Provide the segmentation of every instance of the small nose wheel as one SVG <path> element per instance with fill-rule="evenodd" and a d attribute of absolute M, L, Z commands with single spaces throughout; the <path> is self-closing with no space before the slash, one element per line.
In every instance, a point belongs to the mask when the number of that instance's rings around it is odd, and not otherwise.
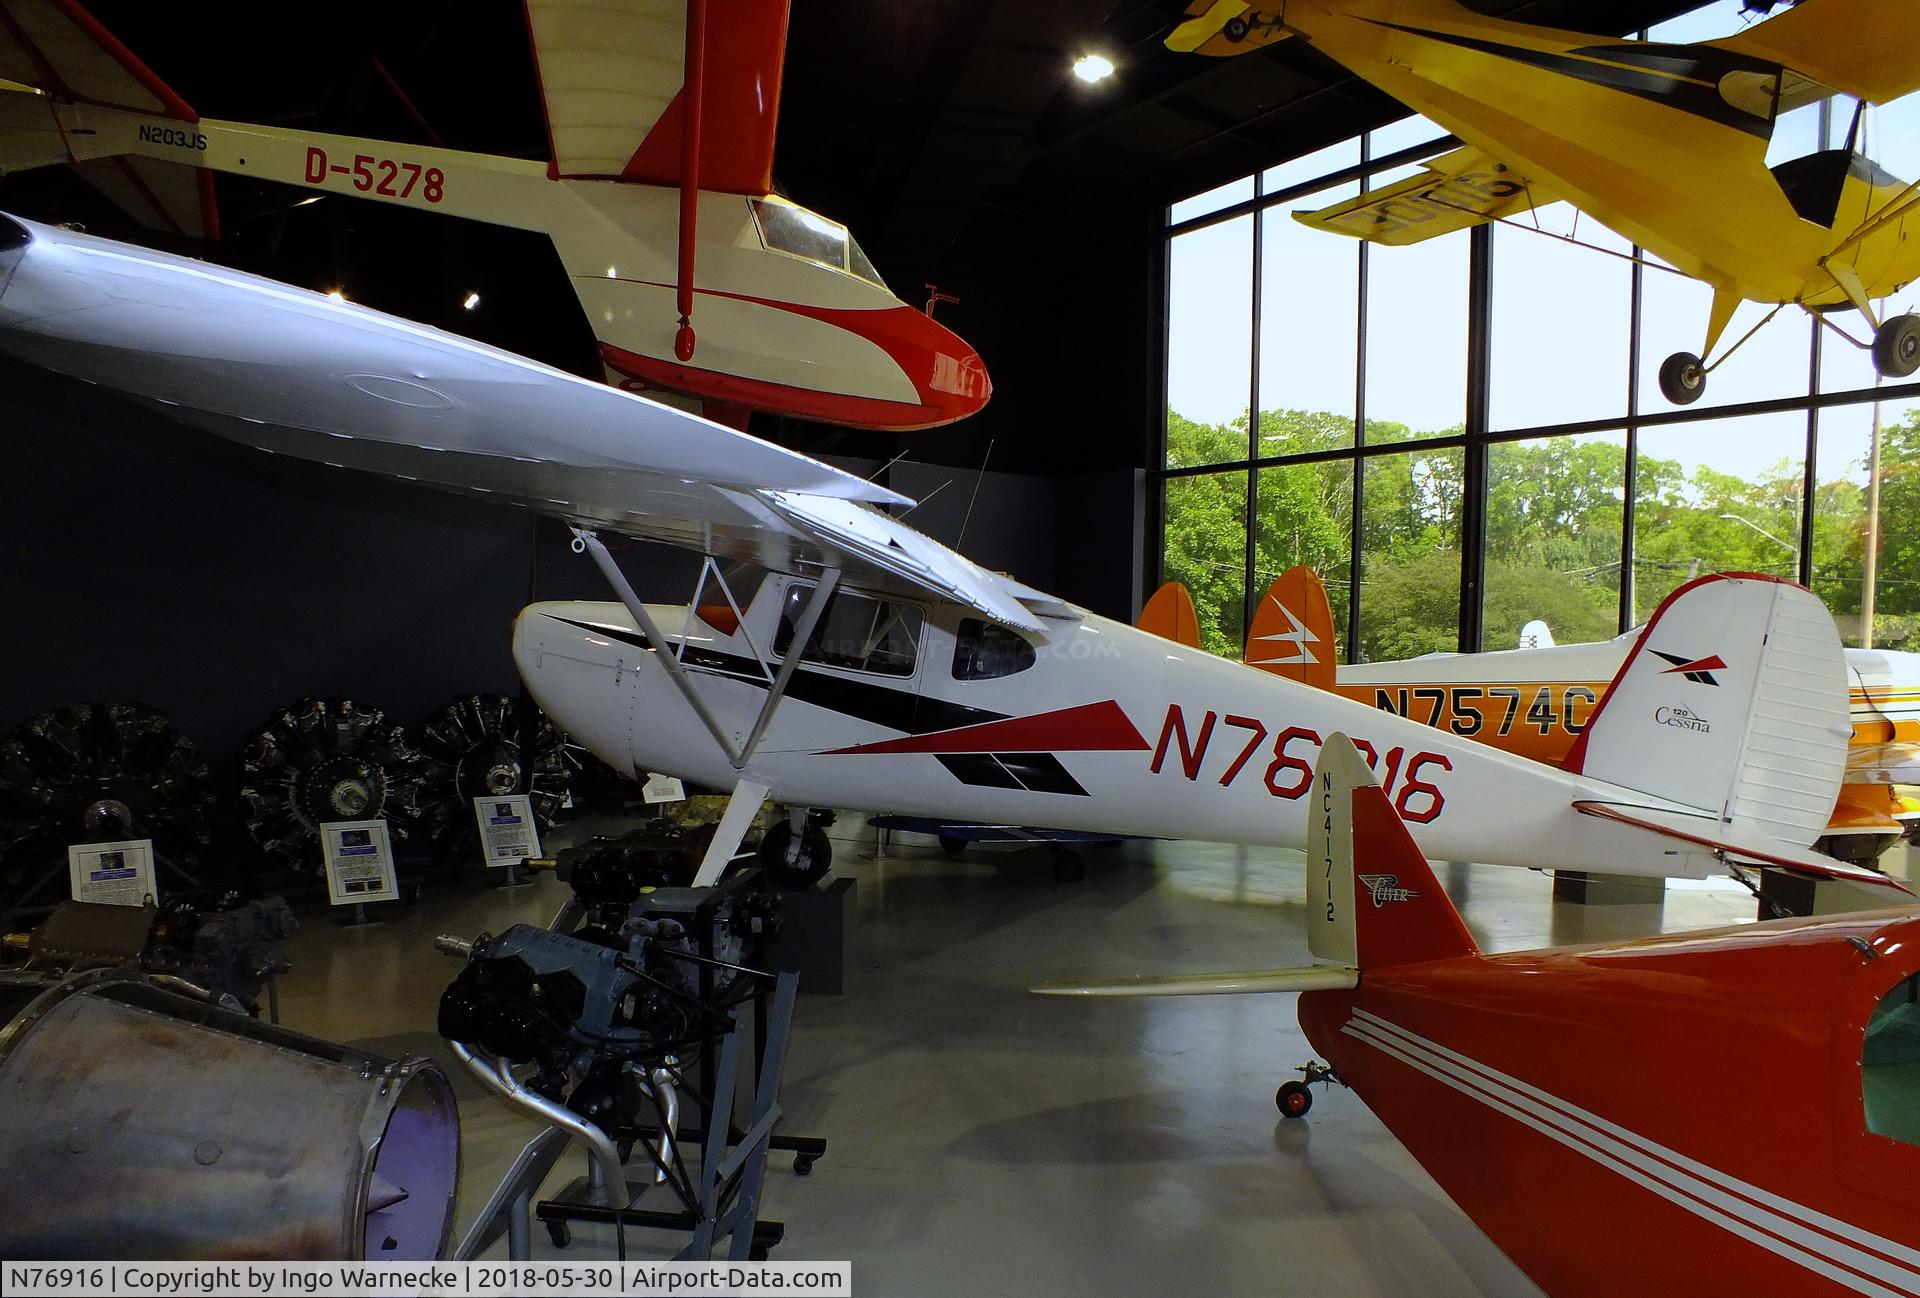
<path fill-rule="evenodd" d="M 806 1155 L 798 1155 L 793 1159 L 792 1169 L 797 1176 L 804 1177 L 810 1175 L 814 1164 L 814 1158 Z"/>
<path fill-rule="evenodd" d="M 1312 1092 L 1304 1082 L 1295 1080 L 1284 1083 L 1277 1089 L 1275 1097 L 1276 1105 L 1284 1117 L 1291 1119 L 1303 1118 L 1307 1115 L 1313 1104 Z"/>

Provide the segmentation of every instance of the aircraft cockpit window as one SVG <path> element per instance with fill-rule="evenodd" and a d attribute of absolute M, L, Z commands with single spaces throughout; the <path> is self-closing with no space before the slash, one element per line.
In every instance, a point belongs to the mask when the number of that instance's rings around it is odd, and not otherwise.
<path fill-rule="evenodd" d="M 848 273 L 883 287 L 883 282 L 869 259 L 853 240 L 845 226 L 811 211 L 791 204 L 753 198 L 750 203 L 764 244 L 767 248 Z"/>
<path fill-rule="evenodd" d="M 1001 678 L 1021 672 L 1034 665 L 1037 655 L 1032 644 L 1012 631 L 993 623 L 971 618 L 962 621 L 957 634 L 952 672 L 955 680 L 980 680 Z"/>
<path fill-rule="evenodd" d="M 911 676 L 914 670 L 923 617 L 919 608 L 837 592 L 831 598 L 801 656 L 803 661 L 893 676 Z M 774 646 L 775 655 L 784 656 L 791 645 L 799 619 L 814 589 L 810 584 L 789 586 Z"/>
<path fill-rule="evenodd" d="M 849 261 L 848 270 L 855 275 L 884 289 L 885 285 L 877 269 L 857 243 L 849 238 Z"/>
<path fill-rule="evenodd" d="M 1920 973 L 1909 977 L 1890 990 L 1877 1005 L 1867 1027 L 1862 1059 L 1863 1104 L 1868 1132 L 1920 1146 Z"/>

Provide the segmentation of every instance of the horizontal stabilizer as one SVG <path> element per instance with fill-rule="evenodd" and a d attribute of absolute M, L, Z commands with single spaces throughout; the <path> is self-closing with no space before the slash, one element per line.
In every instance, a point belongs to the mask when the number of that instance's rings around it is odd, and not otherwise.
<path fill-rule="evenodd" d="M 1321 964 L 1268 971 L 1213 973 L 1043 984 L 1030 989 L 1037 994 L 1112 997 L 1231 994 L 1341 990 L 1357 987 L 1364 972 L 1398 966 L 1477 956 L 1479 950 L 1426 860 L 1351 739 L 1336 731 L 1327 735 L 1314 771 L 1306 848 L 1306 927 L 1309 950 Z"/>
<path fill-rule="evenodd" d="M 1358 985 L 1358 971 L 1350 966 L 1316 965 L 1277 970 L 1162 976 L 1141 976 L 1105 982 L 1056 982 L 1040 984 L 1029 989 L 1035 994 L 1062 996 L 1115 997 L 1240 994 L 1350 989 Z"/>
<path fill-rule="evenodd" d="M 1842 880 L 1883 887 L 1910 897 L 1912 891 L 1891 877 L 1866 867 L 1849 865 L 1825 855 L 1743 835 L 1716 819 L 1660 808 L 1582 800 L 1572 805 L 1581 814 L 1631 825 L 1689 845 L 1713 850 L 1734 865 L 1743 863 L 1791 869 L 1822 878 Z"/>
<path fill-rule="evenodd" d="M 1369 191 L 1353 199 L 1317 211 L 1293 213 L 1295 220 L 1311 227 L 1390 246 L 1409 245 L 1493 220 L 1515 215 L 1556 202 L 1560 196 L 1545 185 L 1469 146 L 1425 162 L 1423 172 L 1381 189 Z"/>
<path fill-rule="evenodd" d="M 1886 0 L 1803 0 L 1738 34 L 1706 44 L 1777 63 L 1816 82 L 1876 104 L 1885 104 L 1920 88 L 1920 41 L 1915 40 L 1915 7 Z"/>
<path fill-rule="evenodd" d="M 218 240 L 219 232 L 212 173 L 203 167 L 143 156 L 86 156 L 98 143 L 91 130 L 79 144 L 48 110 L 53 102 L 90 105 L 193 125 L 200 120 L 192 108 L 79 5 L 69 0 L 0 0 L 0 92 L 25 91 L 41 99 L 39 104 L 10 92 L 0 107 L 0 174 L 68 163 L 94 188 L 146 228 L 188 238 Z M 191 141 L 192 133 L 169 128 L 166 136 Z"/>
<path fill-rule="evenodd" d="M 78 4 L 68 0 L 0 0 L 0 78 L 44 91 L 60 100 L 191 122 L 199 121 L 196 112 Z"/>

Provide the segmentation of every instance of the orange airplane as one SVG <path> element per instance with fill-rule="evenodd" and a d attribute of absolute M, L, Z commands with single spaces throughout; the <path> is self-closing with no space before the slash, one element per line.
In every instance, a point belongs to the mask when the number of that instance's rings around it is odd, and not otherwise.
<path fill-rule="evenodd" d="M 1334 623 L 1323 583 L 1311 569 L 1300 565 L 1280 575 L 1264 594 L 1248 628 L 1246 665 L 1325 689 L 1531 759 L 1578 770 L 1580 736 L 1604 699 L 1609 683 L 1641 633 L 1638 628 L 1610 641 L 1556 646 L 1542 623 L 1519 649 L 1475 654 L 1437 654 L 1406 660 L 1336 666 Z M 1903 834 L 1903 820 L 1917 814 L 1896 790 L 1920 779 L 1920 655 L 1890 651 L 1845 650 L 1854 728 L 1845 782 L 1826 835 L 1815 847 L 1844 861 L 1871 862 Z M 1671 673 L 1714 680 L 1715 660 L 1675 661 Z M 1663 722 L 1681 728 L 1712 724 L 1698 717 L 1673 715 Z"/>
<path fill-rule="evenodd" d="M 1627 1294 L 1718 1296 L 1920 1295 L 1920 910 L 1907 908 L 1816 919 L 1793 919 L 1614 943 L 1484 956 L 1351 741 L 1330 734 L 1316 769 L 1307 859 L 1309 948 L 1320 963 L 1292 970 L 1040 986 L 1038 993 L 1097 996 L 1299 991 L 1298 1022 L 1320 1057 L 1275 1096 L 1286 1117 L 1305 1116 L 1315 1081 L 1349 1086 L 1479 1227 L 1552 1298 L 1615 1298 Z M 1793 1076 L 1792 1088 L 1754 1087 L 1753 1078 Z"/>

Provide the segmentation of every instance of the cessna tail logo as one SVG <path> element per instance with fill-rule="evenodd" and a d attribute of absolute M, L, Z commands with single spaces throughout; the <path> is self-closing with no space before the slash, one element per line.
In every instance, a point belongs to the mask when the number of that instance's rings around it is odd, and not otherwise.
<path fill-rule="evenodd" d="M 1272 599 L 1273 604 L 1287 620 L 1291 630 L 1279 633 L 1259 636 L 1257 640 L 1277 642 L 1292 647 L 1292 652 L 1286 653 L 1276 650 L 1274 655 L 1255 660 L 1255 665 L 1264 664 L 1292 663 L 1315 664 L 1319 661 L 1309 646 L 1320 642 L 1320 638 L 1298 617 L 1278 599 Z"/>
<path fill-rule="evenodd" d="M 1415 890 L 1400 887 L 1397 876 L 1390 874 L 1360 874 L 1358 879 L 1369 891 L 1374 907 L 1379 908 L 1389 903 L 1407 901 L 1417 898 L 1420 894 Z"/>
<path fill-rule="evenodd" d="M 1701 733 L 1709 733 L 1711 729 L 1710 723 L 1704 718 L 1684 707 L 1675 706 L 1671 707 L 1663 706 L 1656 709 L 1653 715 L 1656 723 L 1666 726 L 1691 730 Z"/>
<path fill-rule="evenodd" d="M 1673 665 L 1660 674 L 1681 674 L 1689 681 L 1716 687 L 1718 682 L 1711 673 L 1715 670 L 1724 670 L 1728 666 L 1718 654 L 1695 660 L 1655 650 L 1650 650 L 1658 657 Z"/>

